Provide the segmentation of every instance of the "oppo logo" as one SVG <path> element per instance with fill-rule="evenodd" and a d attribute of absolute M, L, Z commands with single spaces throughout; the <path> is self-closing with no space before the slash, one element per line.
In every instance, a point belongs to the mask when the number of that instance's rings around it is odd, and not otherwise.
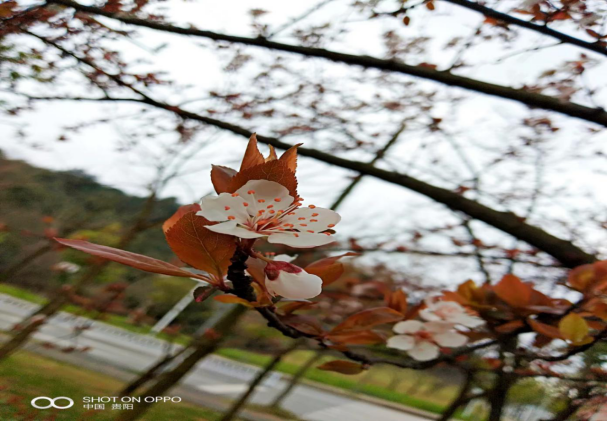
<path fill-rule="evenodd" d="M 31 405 L 38 409 L 47 409 L 52 407 L 58 409 L 66 409 L 71 407 L 74 405 L 74 401 L 70 398 L 66 397 L 58 397 L 54 398 L 44 397 L 37 397 L 31 400 Z M 67 401 L 67 405 L 61 406 L 55 403 L 59 400 L 63 400 Z M 36 404 L 39 401 L 48 401 L 48 405 L 45 406 Z"/>

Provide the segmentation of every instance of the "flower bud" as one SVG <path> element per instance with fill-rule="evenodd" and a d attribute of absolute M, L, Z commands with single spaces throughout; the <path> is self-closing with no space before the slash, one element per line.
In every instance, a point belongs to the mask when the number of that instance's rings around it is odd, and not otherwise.
<path fill-rule="evenodd" d="M 286 298 L 293 299 L 307 299 L 312 298 L 320 294 L 322 290 L 322 280 L 317 276 L 308 273 L 301 268 L 288 262 L 276 261 L 272 261 L 267 264 L 265 270 L 265 286 L 272 295 L 279 295 Z"/>

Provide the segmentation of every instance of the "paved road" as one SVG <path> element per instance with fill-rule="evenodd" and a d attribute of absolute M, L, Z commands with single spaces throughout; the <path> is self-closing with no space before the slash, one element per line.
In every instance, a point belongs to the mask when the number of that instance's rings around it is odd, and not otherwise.
<path fill-rule="evenodd" d="M 78 339 L 78 346 L 90 346 L 91 350 L 79 357 L 99 363 L 108 364 L 114 368 L 134 372 L 142 371 L 153 363 L 162 355 L 167 345 L 166 342 L 148 336 L 140 335 L 100 322 L 93 322 L 91 328 L 85 331 Z M 285 409 L 300 415 L 301 419 L 312 421 L 367 421 L 378 419 L 385 421 L 420 421 L 429 419 L 420 416 L 407 413 L 306 385 L 298 385 L 284 402 Z M 235 398 L 245 390 L 248 382 L 256 375 L 257 368 L 218 357 L 212 356 L 199 363 L 182 382 L 182 386 L 197 389 L 201 395 L 216 398 Z M 39 340 L 50 341 L 56 344 L 74 345 L 70 337 L 75 325 L 80 325 L 91 321 L 63 312 L 53 317 L 34 337 Z M 34 310 L 36 305 L 0 293 L 0 329 L 7 330 Z M 284 388 L 287 379 L 281 373 L 273 372 L 258 389 L 251 400 L 252 404 L 267 404 Z"/>

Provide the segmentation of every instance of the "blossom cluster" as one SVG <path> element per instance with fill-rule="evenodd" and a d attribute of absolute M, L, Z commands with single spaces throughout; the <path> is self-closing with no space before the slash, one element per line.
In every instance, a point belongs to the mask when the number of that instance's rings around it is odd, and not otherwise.
<path fill-rule="evenodd" d="M 394 325 L 393 331 L 398 334 L 390 338 L 387 342 L 388 347 L 405 351 L 413 358 L 419 361 L 425 361 L 432 360 L 438 357 L 440 353 L 440 347 L 446 347 L 451 348 L 463 346 L 468 342 L 468 337 L 461 332 L 458 327 L 474 328 L 482 326 L 485 322 L 481 319 L 468 313 L 460 304 L 450 301 L 436 301 L 428 298 L 425 308 L 420 311 L 421 320 L 405 320 Z"/>

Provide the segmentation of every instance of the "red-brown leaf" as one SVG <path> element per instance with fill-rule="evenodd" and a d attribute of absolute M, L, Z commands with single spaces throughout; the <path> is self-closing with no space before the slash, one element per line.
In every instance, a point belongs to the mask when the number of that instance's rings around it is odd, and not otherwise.
<path fill-rule="evenodd" d="M 162 228 L 164 234 L 180 219 L 186 214 L 192 212 L 197 212 L 201 209 L 199 204 L 192 204 L 190 205 L 186 205 L 179 207 L 177 211 L 168 219 L 164 222 Z"/>
<path fill-rule="evenodd" d="M 283 153 L 279 159 L 282 162 L 286 165 L 288 169 L 294 173 L 296 172 L 297 164 L 297 148 L 302 144 L 298 144 L 293 146 Z"/>
<path fill-rule="evenodd" d="M 361 364 L 349 361 L 339 360 L 335 360 L 324 363 L 316 368 L 320 370 L 337 372 L 343 374 L 352 375 L 361 373 L 364 369 Z"/>
<path fill-rule="evenodd" d="M 267 158 L 265 158 L 265 162 L 276 160 L 278 159 L 277 154 L 275 149 L 272 145 L 268 145 L 269 149 L 269 154 Z"/>
<path fill-rule="evenodd" d="M 398 289 L 394 291 L 387 294 L 386 299 L 387 308 L 388 307 L 397 311 L 404 315 L 407 311 L 408 305 L 407 300 L 407 296 L 402 289 Z"/>
<path fill-rule="evenodd" d="M 367 309 L 357 313 L 349 317 L 333 329 L 330 333 L 335 334 L 345 332 L 349 332 L 367 330 L 375 326 L 388 323 L 394 323 L 403 319 L 403 314 L 397 311 L 387 307 L 379 307 L 377 308 Z"/>
<path fill-rule="evenodd" d="M 338 261 L 340 258 L 350 256 L 357 256 L 358 254 L 350 252 L 341 255 L 332 257 L 324 258 L 310 264 L 304 268 L 306 272 L 318 276 L 322 279 L 324 287 L 336 281 L 344 273 L 344 265 Z"/>
<path fill-rule="evenodd" d="M 195 212 L 188 212 L 175 222 L 165 234 L 167 242 L 179 259 L 195 268 L 205 271 L 219 278 L 223 277 L 227 271 L 231 259 L 236 249 L 235 237 L 216 233 L 205 228 L 212 224 L 204 218 L 195 214 Z"/>
<path fill-rule="evenodd" d="M 222 193 L 227 192 L 231 181 L 234 176 L 237 172 L 235 170 L 228 167 L 212 165 L 211 176 L 211 180 L 215 190 L 218 194 Z"/>
<path fill-rule="evenodd" d="M 371 345 L 384 343 L 386 342 L 386 338 L 378 333 L 370 330 L 363 330 L 365 331 L 347 332 L 327 335 L 326 338 L 336 344 L 351 345 Z"/>
<path fill-rule="evenodd" d="M 322 336 L 325 332 L 319 320 L 313 317 L 305 315 L 300 315 L 290 314 L 285 316 L 281 316 L 281 319 L 285 324 L 309 335 Z"/>
<path fill-rule="evenodd" d="M 146 256 L 110 247 L 99 245 L 81 240 L 75 240 L 56 238 L 54 239 L 61 244 L 84 252 L 98 257 L 119 263 L 145 271 L 155 273 L 179 277 L 189 277 L 187 278 L 197 277 L 196 275 L 171 264 Z"/>
<path fill-rule="evenodd" d="M 5 17 L 10 17 L 14 12 L 12 11 L 18 7 L 18 3 L 15 1 L 8 1 L 1 4 L 0 5 L 0 17 L 4 18 Z"/>
<path fill-rule="evenodd" d="M 257 138 L 254 132 L 250 137 L 243 159 L 241 164 L 240 171 L 262 164 L 266 161 L 258 148 L 257 142 Z"/>
<path fill-rule="evenodd" d="M 560 331 L 557 327 L 553 326 L 543 323 L 537 321 L 531 318 L 528 318 L 527 321 L 530 326 L 535 331 L 540 334 L 550 338 L 557 339 L 562 339 L 562 335 Z"/>
<path fill-rule="evenodd" d="M 585 293 L 589 292 L 591 290 L 600 291 L 605 288 L 606 278 L 606 260 L 590 264 L 582 265 L 571 270 L 568 276 L 568 284 L 578 291 Z"/>
<path fill-rule="evenodd" d="M 493 287 L 493 289 L 500 299 L 504 301 L 512 307 L 522 308 L 529 304 L 531 299 L 531 288 L 525 284 L 516 276 L 511 274 L 507 274 L 502 278 L 500 282 Z"/>
<path fill-rule="evenodd" d="M 214 300 L 222 303 L 231 304 L 238 304 L 243 305 L 249 307 L 254 307 L 253 303 L 251 303 L 244 299 L 231 294 L 225 294 L 214 297 Z"/>
<path fill-rule="evenodd" d="M 300 301 L 293 301 L 281 306 L 279 309 L 282 314 L 287 315 L 291 314 L 298 310 L 306 310 L 311 308 L 317 306 L 318 303 L 314 302 Z"/>
<path fill-rule="evenodd" d="M 549 21 L 555 21 L 570 20 L 573 18 L 567 12 L 561 11 L 551 16 L 550 17 Z"/>

